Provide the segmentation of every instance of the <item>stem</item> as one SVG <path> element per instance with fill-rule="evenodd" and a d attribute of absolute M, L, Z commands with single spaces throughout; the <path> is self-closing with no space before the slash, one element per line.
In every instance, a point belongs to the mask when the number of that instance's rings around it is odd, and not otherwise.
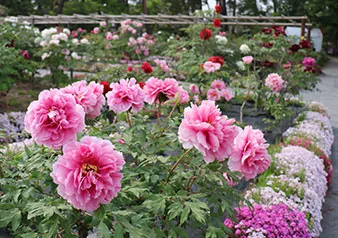
<path fill-rule="evenodd" d="M 202 166 L 204 163 L 204 161 L 202 161 L 202 162 L 199 166 L 199 170 L 196 176 L 196 172 L 195 175 L 191 176 L 189 180 L 188 181 L 186 188 L 187 191 L 190 191 L 191 188 L 194 183 L 198 178 L 198 174 L 199 175 L 201 174 Z"/>
<path fill-rule="evenodd" d="M 86 238 L 88 235 L 88 230 L 86 225 L 83 220 L 83 215 L 81 211 L 79 211 L 80 213 L 80 217 L 78 221 L 78 230 L 79 238 Z"/>
<path fill-rule="evenodd" d="M 129 111 L 126 111 L 127 119 L 130 129 L 132 127 L 132 123 Z"/>
<path fill-rule="evenodd" d="M 172 167 L 169 172 L 170 175 L 172 172 L 173 172 L 180 162 L 184 157 L 185 155 L 189 153 L 192 149 L 193 148 L 191 148 L 187 150 L 183 153 Z"/>
<path fill-rule="evenodd" d="M 245 100 L 241 106 L 240 109 L 240 122 L 242 125 L 243 121 L 243 110 L 245 105 L 247 101 Z"/>
<path fill-rule="evenodd" d="M 168 119 L 171 118 L 171 117 L 175 110 L 177 106 L 177 104 L 176 102 L 172 109 L 169 115 L 168 114 Z"/>

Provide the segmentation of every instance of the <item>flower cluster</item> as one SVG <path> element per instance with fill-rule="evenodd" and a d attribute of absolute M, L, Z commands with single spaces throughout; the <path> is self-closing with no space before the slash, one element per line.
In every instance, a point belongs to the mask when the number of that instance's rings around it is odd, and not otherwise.
<path fill-rule="evenodd" d="M 164 72 L 168 72 L 170 70 L 168 65 L 167 64 L 166 60 L 162 60 L 156 59 L 154 61 L 158 67 L 159 66 Z"/>
<path fill-rule="evenodd" d="M 126 20 L 121 22 L 121 33 L 125 33 L 130 32 L 130 33 L 135 35 L 137 32 L 137 28 L 142 28 L 143 24 L 139 22 L 135 21 L 130 20 L 132 19 L 128 19 Z"/>
<path fill-rule="evenodd" d="M 155 44 L 155 40 L 154 37 L 147 34 L 145 34 L 141 37 L 139 37 L 136 39 L 132 37 L 129 38 L 128 46 L 133 48 L 136 54 L 139 55 L 143 53 L 144 56 L 148 56 L 149 54 L 149 47 Z"/>
<path fill-rule="evenodd" d="M 252 208 L 248 207 L 235 208 L 236 212 L 236 222 L 228 218 L 224 221 L 224 225 L 233 231 L 236 237 L 305 237 L 311 237 L 308 231 L 307 225 L 304 213 L 296 209 L 292 209 L 284 204 L 281 204 L 269 206 L 264 206 L 255 204 Z"/>
<path fill-rule="evenodd" d="M 0 137 L 0 142 L 10 142 L 19 141 L 21 137 L 20 134 L 24 129 L 25 125 L 24 124 L 25 113 L 19 112 L 9 112 L 11 113 L 6 113 L 0 114 L 0 132 L 4 133 Z"/>
<path fill-rule="evenodd" d="M 206 73 L 213 73 L 220 69 L 221 68 L 221 64 L 220 63 L 216 63 L 209 61 L 205 62 L 203 65 L 203 69 L 204 69 Z"/>
<path fill-rule="evenodd" d="M 214 80 L 211 85 L 207 93 L 207 96 L 208 100 L 218 101 L 219 100 L 223 97 L 224 97 L 226 101 L 230 101 L 233 97 L 233 93 L 232 93 L 231 89 L 227 88 L 225 85 L 224 81 L 220 80 Z"/>

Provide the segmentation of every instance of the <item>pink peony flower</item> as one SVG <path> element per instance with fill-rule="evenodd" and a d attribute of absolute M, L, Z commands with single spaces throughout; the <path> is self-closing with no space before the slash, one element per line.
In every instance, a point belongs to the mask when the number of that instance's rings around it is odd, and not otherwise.
<path fill-rule="evenodd" d="M 188 101 L 189 101 L 189 96 L 188 92 L 181 87 L 180 87 L 178 83 L 175 79 L 171 78 L 167 78 L 163 81 L 154 77 L 150 77 L 146 82 L 144 87 L 145 97 L 145 101 L 150 104 L 152 104 L 155 102 L 162 102 L 168 100 L 173 99 L 178 92 L 180 95 L 180 103 L 184 103 Z"/>
<path fill-rule="evenodd" d="M 217 101 L 221 99 L 221 96 L 219 90 L 217 89 L 210 88 L 207 93 L 207 96 L 208 100 Z"/>
<path fill-rule="evenodd" d="M 243 131 L 241 128 L 239 133 L 235 140 L 235 145 L 234 145 L 232 154 L 228 163 L 229 168 L 233 171 L 237 171 L 241 172 L 244 176 L 246 180 L 256 177 L 258 173 L 259 174 L 263 172 L 269 167 L 270 163 L 270 156 L 267 151 L 268 146 L 269 146 L 264 138 L 264 134 L 259 130 L 253 130 L 251 126 L 246 126 Z"/>
<path fill-rule="evenodd" d="M 230 101 L 233 97 L 233 92 L 228 88 L 224 88 L 226 89 L 222 89 L 220 92 L 220 96 L 225 98 L 226 101 Z"/>
<path fill-rule="evenodd" d="M 204 100 L 199 107 L 193 104 L 189 107 L 185 108 L 184 113 L 184 118 L 179 128 L 179 141 L 186 150 L 194 147 L 201 152 L 206 162 L 209 163 L 215 160 L 222 161 L 227 157 L 231 155 L 234 140 L 237 134 L 237 128 L 232 124 L 236 121 L 233 119 L 229 119 L 225 116 L 222 116 L 221 112 L 216 105 L 214 101 L 208 101 Z"/>
<path fill-rule="evenodd" d="M 279 92 L 284 86 L 284 81 L 281 76 L 280 76 L 276 73 L 272 73 L 270 74 L 269 74 L 265 81 L 265 86 L 266 86 L 272 90 L 274 92 Z"/>
<path fill-rule="evenodd" d="M 213 73 L 221 68 L 221 64 L 219 63 L 214 63 L 210 61 L 205 62 L 203 65 L 203 69 L 204 67 L 205 72 L 209 73 Z"/>
<path fill-rule="evenodd" d="M 305 57 L 302 62 L 303 66 L 308 67 L 313 67 L 315 65 L 316 61 L 314 58 L 310 57 Z"/>
<path fill-rule="evenodd" d="M 93 34 L 98 34 L 100 30 L 98 27 L 95 27 L 93 30 Z"/>
<path fill-rule="evenodd" d="M 243 63 L 246 64 L 251 64 L 254 58 L 251 56 L 246 56 L 242 58 Z"/>
<path fill-rule="evenodd" d="M 119 83 L 113 83 L 110 85 L 113 91 L 108 92 L 106 96 L 107 96 L 107 103 L 110 109 L 116 113 L 120 113 L 126 111 L 130 109 L 134 112 L 138 112 L 143 108 L 144 104 L 144 98 L 145 96 L 143 91 L 140 87 L 136 82 L 135 78 L 131 78 L 130 80 L 121 79 Z"/>
<path fill-rule="evenodd" d="M 221 90 L 226 88 L 225 84 L 223 80 L 214 80 L 211 85 L 210 87 L 213 89 L 217 89 Z"/>
<path fill-rule="evenodd" d="M 113 35 L 112 38 L 112 40 L 119 40 L 119 36 L 117 35 Z"/>
<path fill-rule="evenodd" d="M 285 64 L 283 64 L 283 68 L 285 69 L 289 69 L 291 66 L 291 62 L 289 61 Z"/>
<path fill-rule="evenodd" d="M 37 101 L 33 101 L 29 106 L 24 120 L 25 130 L 31 133 L 33 139 L 39 144 L 42 144 L 57 149 L 69 142 L 76 141 L 77 136 L 76 133 L 84 129 L 85 125 L 84 119 L 85 115 L 83 108 L 79 105 L 77 105 L 75 99 L 70 95 L 65 94 L 55 88 L 50 90 L 45 90 L 40 93 Z"/>
<path fill-rule="evenodd" d="M 198 86 L 195 84 L 190 84 L 189 89 L 193 94 L 199 94 L 200 93 L 199 90 Z"/>
<path fill-rule="evenodd" d="M 64 93 L 73 95 L 75 99 L 77 104 L 81 105 L 84 109 L 85 112 L 88 117 L 94 118 L 100 115 L 100 112 L 102 108 L 105 103 L 105 99 L 103 95 L 103 85 L 94 82 L 90 82 L 88 86 L 86 80 L 82 80 L 74 83 L 60 90 Z"/>
<path fill-rule="evenodd" d="M 110 141 L 94 137 L 84 136 L 81 141 L 68 144 L 63 148 L 63 153 L 54 164 L 51 176 L 53 180 L 58 186 L 57 190 L 59 194 L 76 208 L 87 211 L 93 211 L 99 208 L 100 204 L 108 204 L 117 194 L 121 188 L 121 180 L 123 176 L 120 172 L 125 162 L 121 152 L 114 151 L 114 147 Z"/>

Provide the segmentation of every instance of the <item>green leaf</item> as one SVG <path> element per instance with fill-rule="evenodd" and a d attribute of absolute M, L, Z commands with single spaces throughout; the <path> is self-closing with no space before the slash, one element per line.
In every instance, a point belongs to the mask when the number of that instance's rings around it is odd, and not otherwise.
<path fill-rule="evenodd" d="M 15 232 L 19 226 L 21 222 L 22 214 L 21 216 L 21 211 L 19 210 L 13 214 L 13 217 L 11 222 L 12 228 Z"/>
<path fill-rule="evenodd" d="M 97 232 L 100 237 L 107 238 L 111 237 L 111 233 L 109 229 L 106 224 L 102 221 L 101 221 L 97 229 Z"/>
<path fill-rule="evenodd" d="M 187 205 L 183 210 L 183 211 L 180 218 L 180 225 L 181 225 L 187 220 L 191 210 L 190 209 Z"/>
<path fill-rule="evenodd" d="M 48 238 L 51 238 L 56 236 L 58 229 L 58 222 L 54 220 L 54 221 L 51 226 L 50 225 L 49 231 L 47 235 Z"/>
<path fill-rule="evenodd" d="M 148 210 L 156 214 L 163 214 L 166 206 L 166 203 L 164 197 L 161 195 L 153 195 L 149 197 L 143 204 Z"/>
<path fill-rule="evenodd" d="M 115 226 L 114 235 L 115 238 L 123 238 L 124 236 L 124 230 L 123 226 L 119 223 L 118 222 Z"/>

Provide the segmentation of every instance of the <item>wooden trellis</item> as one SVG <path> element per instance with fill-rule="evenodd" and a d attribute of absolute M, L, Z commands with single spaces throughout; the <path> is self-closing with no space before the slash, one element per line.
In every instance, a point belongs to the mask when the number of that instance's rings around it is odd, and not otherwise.
<path fill-rule="evenodd" d="M 162 14 L 154 15 L 124 15 L 126 14 L 118 15 L 99 15 L 95 14 L 85 15 L 73 14 L 75 15 L 58 15 L 54 16 L 46 15 L 40 16 L 36 15 L 26 16 L 16 16 L 17 20 L 21 22 L 26 21 L 33 25 L 53 25 L 92 24 L 97 24 L 102 21 L 104 21 L 108 24 L 118 24 L 122 21 L 128 19 L 135 20 L 146 25 L 152 25 L 156 24 L 161 25 L 185 25 L 203 23 L 211 23 L 213 19 L 211 18 L 205 18 L 201 16 L 177 15 L 166 15 Z M 308 39 L 310 35 L 312 25 L 307 16 L 220 16 L 222 21 L 222 25 L 243 26 L 297 26 L 301 27 L 301 35 L 305 36 L 305 29 L 308 28 Z M 3 16 L 0 20 L 0 24 L 6 20 Z"/>

